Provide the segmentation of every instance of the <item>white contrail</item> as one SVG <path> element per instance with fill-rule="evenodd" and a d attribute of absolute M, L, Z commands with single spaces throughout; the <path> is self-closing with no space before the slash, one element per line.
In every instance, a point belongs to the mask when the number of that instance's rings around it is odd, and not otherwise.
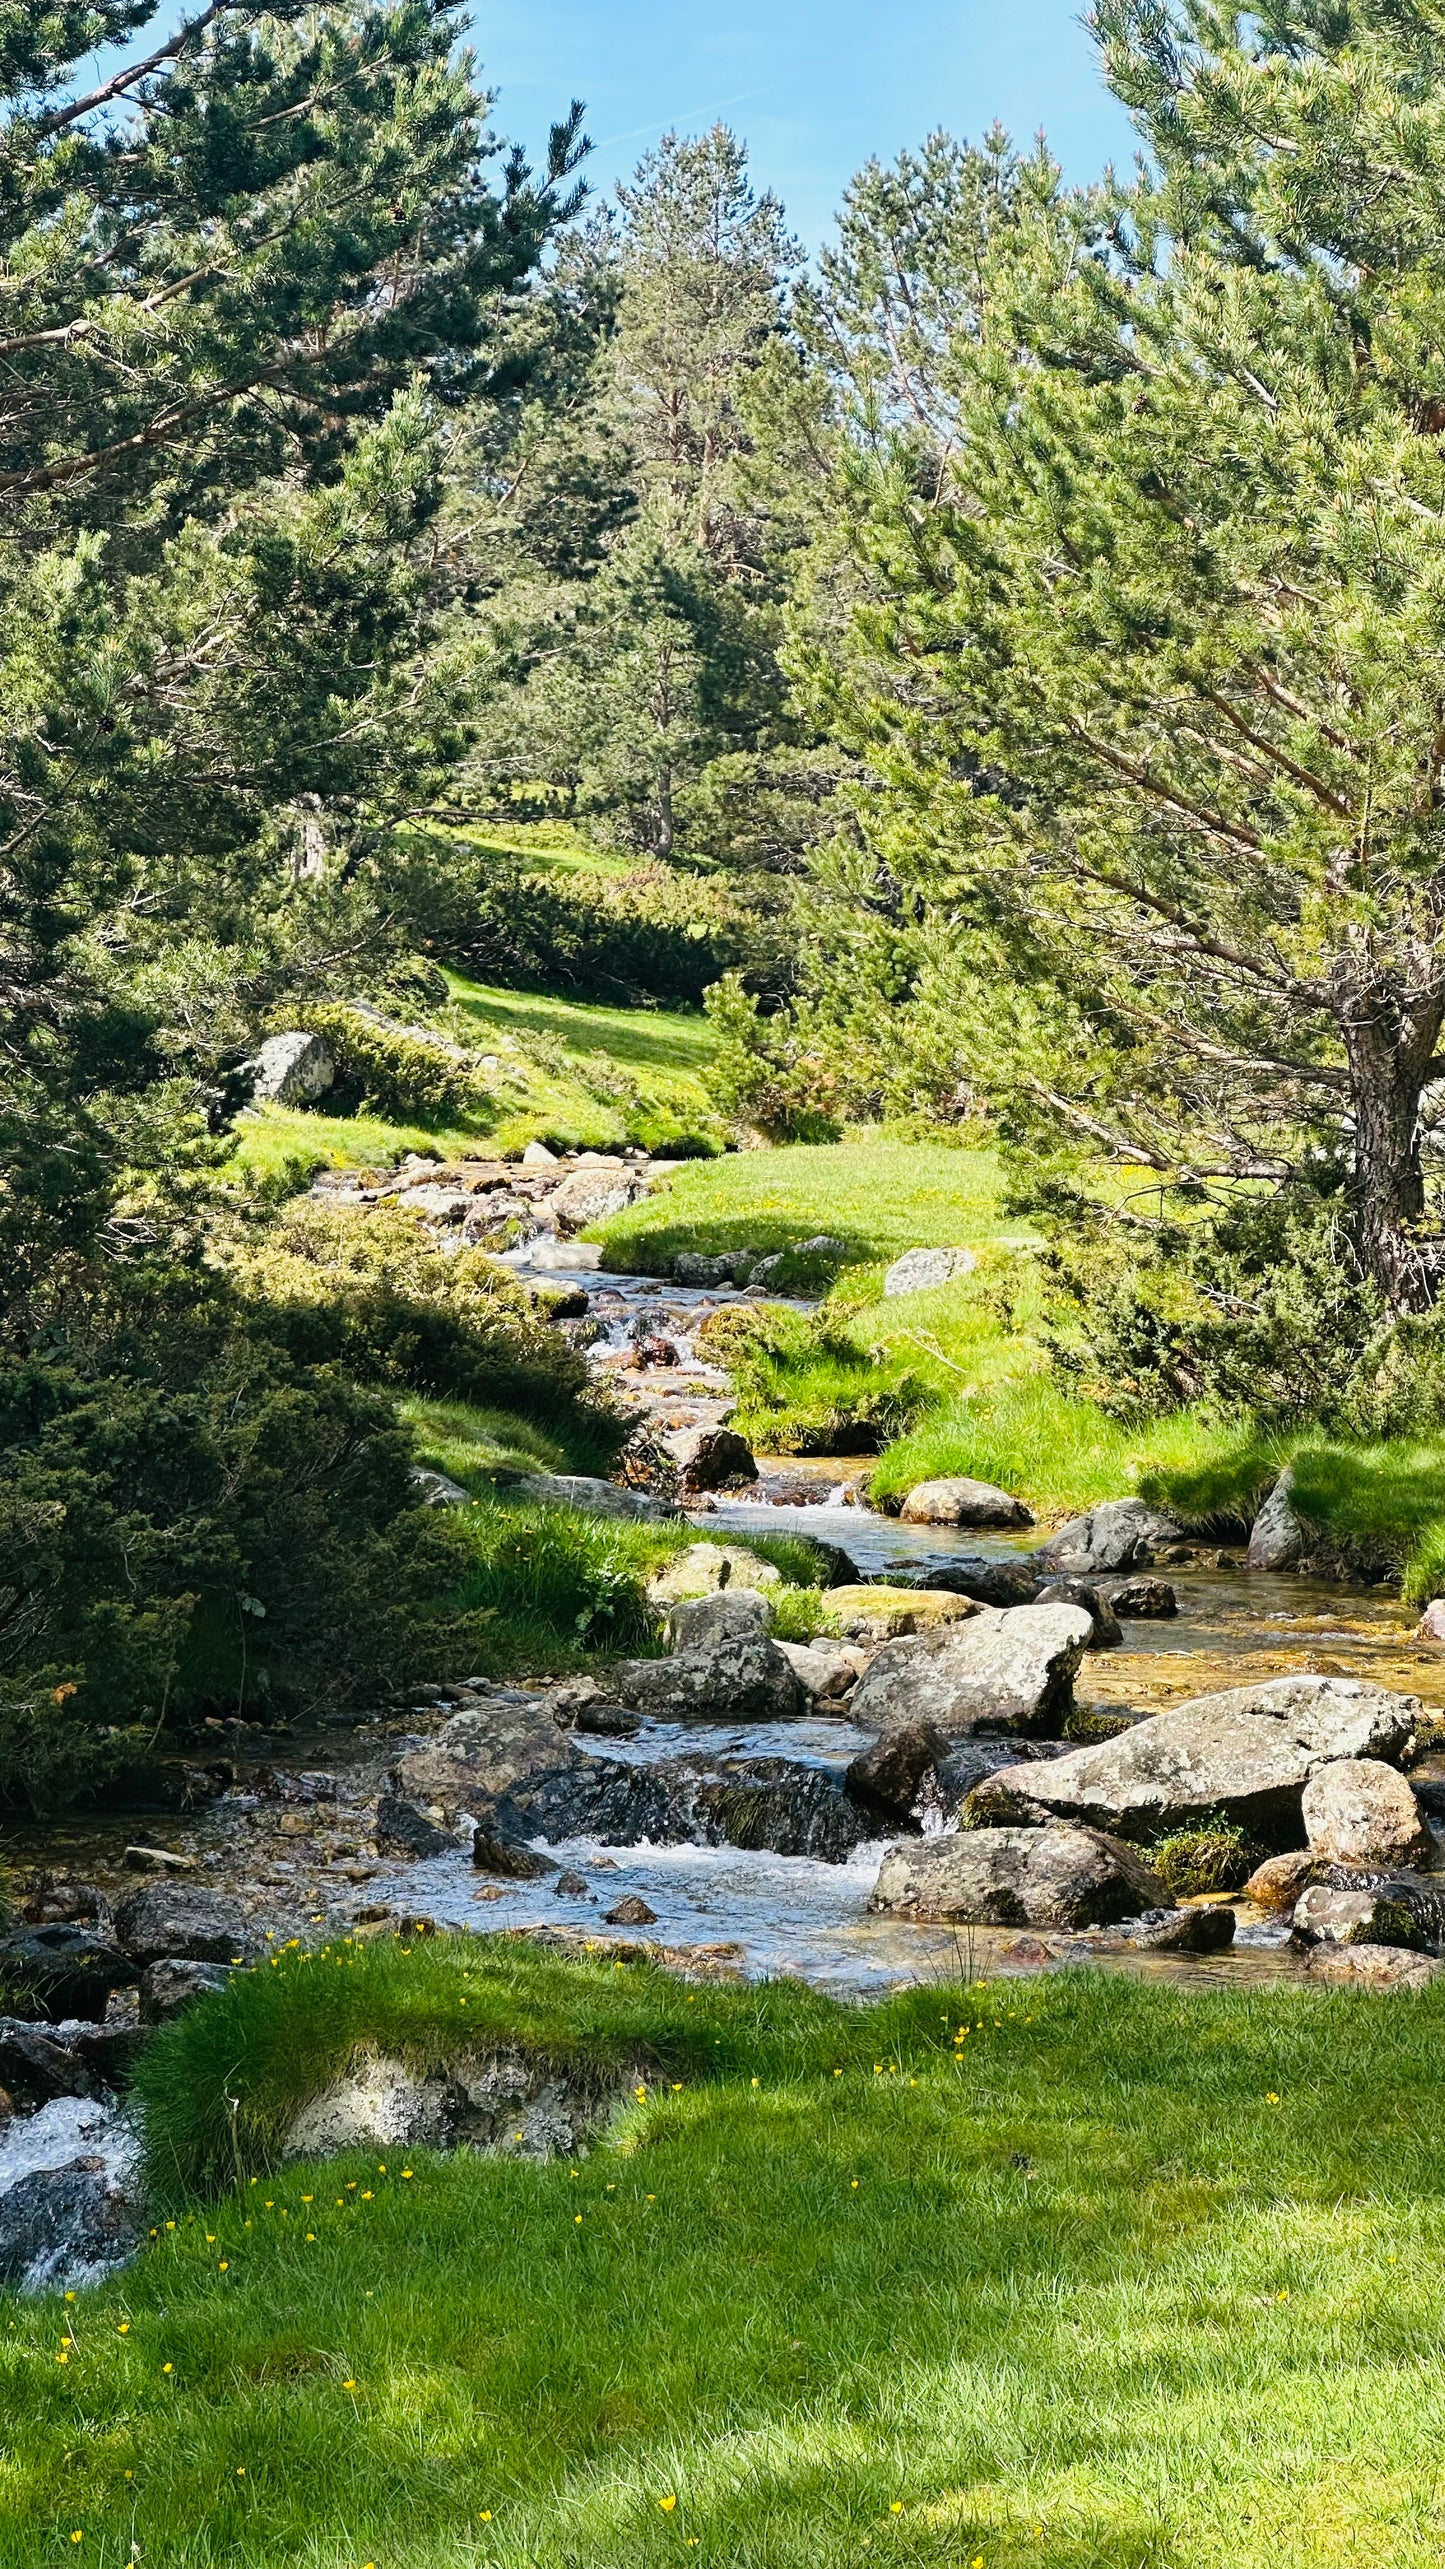
<path fill-rule="evenodd" d="M 716 102 L 653 120 L 632 129 L 597 139 L 593 145 L 593 150 L 599 151 L 690 122 L 693 118 L 714 117 L 728 107 L 749 102 L 770 92 L 776 82 Z"/>

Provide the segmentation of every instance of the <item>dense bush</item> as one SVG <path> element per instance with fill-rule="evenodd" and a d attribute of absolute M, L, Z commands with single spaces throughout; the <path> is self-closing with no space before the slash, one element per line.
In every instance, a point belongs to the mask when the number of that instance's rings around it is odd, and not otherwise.
<path fill-rule="evenodd" d="M 732 1372 L 737 1393 L 736 1426 L 758 1448 L 780 1454 L 816 1455 L 874 1452 L 910 1427 L 928 1402 L 929 1388 L 907 1361 L 886 1351 L 866 1350 L 826 1313 L 806 1314 L 777 1307 L 735 1308 L 707 1323 L 699 1336 L 710 1354 L 721 1354 Z"/>
<path fill-rule="evenodd" d="M 725 975 L 706 993 L 705 1006 L 716 1037 L 711 1084 L 719 1105 L 736 1127 L 761 1133 L 770 1141 L 820 1144 L 838 1140 L 841 1131 L 840 1094 L 835 1072 L 822 1056 L 800 1042 L 792 1016 L 765 1017 L 736 972 Z"/>
<path fill-rule="evenodd" d="M 596 1387 L 583 1356 L 530 1302 L 507 1272 L 479 1250 L 444 1251 L 417 1218 L 397 1208 L 380 1207 L 364 1218 L 307 1199 L 288 1206 L 272 1226 L 236 1253 L 237 1278 L 264 1313 L 266 1327 L 300 1363 L 337 1365 L 359 1381 L 521 1413 L 558 1436 L 576 1462 L 604 1468 L 625 1442 L 626 1428 Z"/>
<path fill-rule="evenodd" d="M 292 1019 L 325 1037 L 337 1066 L 337 1079 L 325 1102 L 335 1111 L 367 1111 L 395 1119 L 458 1120 L 490 1102 L 478 1069 L 456 1048 L 384 1022 L 354 1006 L 338 1003 L 308 1006 Z"/>

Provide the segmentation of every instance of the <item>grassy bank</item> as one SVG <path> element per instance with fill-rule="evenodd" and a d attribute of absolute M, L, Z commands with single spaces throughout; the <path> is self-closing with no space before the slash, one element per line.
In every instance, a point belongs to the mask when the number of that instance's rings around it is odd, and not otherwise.
<path fill-rule="evenodd" d="M 679 1251 L 716 1255 L 749 1248 L 768 1253 L 822 1233 L 841 1242 L 847 1262 L 889 1261 L 911 1246 L 968 1245 L 1005 1236 L 1026 1236 L 1002 1214 L 1000 1176 L 993 1155 L 932 1145 L 887 1143 L 864 1138 L 834 1146 L 800 1146 L 736 1153 L 680 1171 L 665 1194 L 647 1199 L 604 1226 L 605 1264 L 614 1269 L 664 1274 Z"/>
<path fill-rule="evenodd" d="M 988 1991 L 918 1990 L 877 2010 L 842 2010 L 803 1990 L 689 1992 L 637 1968 L 567 1967 L 501 1944 L 451 1956 L 282 1966 L 245 1982 L 246 2006 L 188 2017 L 153 2057 L 152 2113 L 183 2135 L 215 2115 L 226 2078 L 279 2122 L 310 2044 L 330 2067 L 357 2034 L 438 2058 L 471 2027 L 644 2082 L 591 2157 L 552 2165 L 384 2152 L 249 2182 L 173 2219 L 136 2271 L 70 2304 L 10 2304 L 0 2328 L 0 2562 L 145 2560 L 154 2569 L 545 2569 L 708 2560 L 760 2569 L 836 2569 L 875 2557 L 937 2569 L 1254 2569 L 1335 2569 L 1347 2559 L 1426 2569 L 1445 2536 L 1438 2449 L 1445 2410 L 1445 2148 L 1432 2107 L 1445 2002 L 1236 1992 L 1200 1995 L 1085 1975 Z"/>

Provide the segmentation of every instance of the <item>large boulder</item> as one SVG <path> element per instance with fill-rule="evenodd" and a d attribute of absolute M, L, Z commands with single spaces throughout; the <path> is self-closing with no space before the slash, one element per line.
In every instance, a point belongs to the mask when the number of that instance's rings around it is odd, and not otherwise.
<path fill-rule="evenodd" d="M 1323 1676 L 1277 1678 L 1193 1700 L 1131 1727 L 1118 1737 L 1046 1763 L 1004 1769 L 970 1796 L 969 1813 L 977 1822 L 1006 1824 L 1027 1816 L 1078 1819 L 1142 1842 L 1221 1814 L 1268 1847 L 1297 1847 L 1303 1834 L 1302 1793 L 1315 1769 L 1339 1757 L 1399 1758 L 1413 1736 L 1419 1703 L 1361 1681 Z"/>
<path fill-rule="evenodd" d="M 644 1838 L 655 1844 L 729 1845 L 837 1863 L 876 1831 L 876 1825 L 844 1794 L 834 1775 L 814 1764 L 769 1755 L 694 1762 L 681 1758 L 661 1759 L 643 1766 L 598 1756 L 578 1771 L 541 1777 L 500 1800 L 490 1826 L 508 1842 L 539 1837 L 553 1843 L 580 1837 L 611 1846 L 634 1846 Z"/>
<path fill-rule="evenodd" d="M 1285 1468 L 1255 1520 L 1250 1537 L 1246 1558 L 1248 1568 L 1269 1571 L 1281 1571 L 1296 1567 L 1306 1551 L 1305 1530 L 1293 1509 L 1292 1498 L 1294 1483 L 1292 1470 Z"/>
<path fill-rule="evenodd" d="M 635 1168 L 619 1161 L 578 1167 L 562 1179 L 548 1196 L 548 1208 L 564 1235 L 606 1221 L 626 1209 L 647 1191 L 646 1183 Z"/>
<path fill-rule="evenodd" d="M 393 1773 L 393 1792 L 424 1807 L 439 1806 L 448 1820 L 463 1811 L 477 1812 L 485 1802 L 537 1772 L 576 1764 L 580 1753 L 559 1728 L 547 1703 L 523 1690 L 498 1688 L 483 1700 L 456 1714 L 434 1738 L 401 1756 Z"/>
<path fill-rule="evenodd" d="M 884 1275 L 882 1291 L 886 1298 L 935 1289 L 977 1268 L 976 1254 L 966 1246 L 937 1248 L 917 1247 L 905 1252 L 889 1266 Z"/>
<path fill-rule="evenodd" d="M 764 1635 L 730 1636 L 705 1648 L 681 1651 L 666 1659 L 622 1662 L 613 1674 L 619 1697 L 632 1709 L 672 1721 L 787 1720 L 806 1712 L 809 1700 L 785 1655 Z"/>
<path fill-rule="evenodd" d="M 1307 1886 L 1293 1911 L 1292 1940 L 1302 1946 L 1368 1944 L 1425 1950 L 1431 1939 L 1411 1904 L 1372 1887 L 1340 1887 L 1326 1882 Z"/>
<path fill-rule="evenodd" d="M 1063 1604 L 1021 1607 L 1010 1611 L 981 1610 L 962 1628 L 901 1638 L 881 1648 L 858 1687 L 851 1714 L 860 1727 L 883 1730 L 906 1721 L 933 1721 L 952 1739 L 982 1730 L 997 1733 L 1042 1732 L 1065 1715 L 1071 1705 L 1073 1680 L 1092 1633 L 1092 1618 L 1081 1606 Z"/>
<path fill-rule="evenodd" d="M 663 1435 L 662 1444 L 678 1471 L 680 1493 L 684 1495 L 717 1490 L 734 1484 L 757 1481 L 757 1463 L 745 1439 L 729 1426 L 714 1424 L 686 1428 Z"/>
<path fill-rule="evenodd" d="M 767 1634 L 774 1614 L 769 1599 L 760 1591 L 730 1585 L 705 1595 L 680 1601 L 671 1608 L 666 1621 L 669 1646 L 674 1651 L 707 1648 L 720 1641 Z"/>
<path fill-rule="evenodd" d="M 673 1522 L 680 1512 L 676 1505 L 661 1498 L 589 1475 L 541 1473 L 520 1476 L 509 1488 L 511 1493 L 541 1504 L 564 1506 L 588 1514 L 653 1522 Z"/>
<path fill-rule="evenodd" d="M 1032 1515 L 1020 1500 L 997 1486 L 964 1475 L 919 1483 L 907 1493 L 900 1510 L 901 1522 L 974 1527 L 1021 1527 L 1033 1523 Z"/>
<path fill-rule="evenodd" d="M 903 1913 L 922 1922 L 1080 1927 L 1111 1922 L 1170 1905 L 1166 1887 L 1130 1847 L 1092 1828 L 1052 1826 L 1044 1828 L 998 1829 L 929 1836 L 892 1847 L 886 1852 L 869 1906 L 876 1911 Z"/>
<path fill-rule="evenodd" d="M 259 1949 L 257 1937 L 239 1903 L 225 1894 L 191 1882 L 157 1880 L 133 1892 L 117 1905 L 114 1913 L 116 1936 L 125 1954 L 142 1970 L 161 1960 L 183 1960 L 227 1964 L 254 1957 Z"/>
<path fill-rule="evenodd" d="M 135 2133 L 114 2107 L 68 2095 L 53 2100 L 28 2119 L 13 2122 L 0 2140 L 0 2287 L 34 2291 L 92 2283 L 125 2261 L 143 2241 Z"/>
<path fill-rule="evenodd" d="M 335 1076 L 335 1062 L 329 1047 L 321 1036 L 308 1030 L 289 1030 L 266 1039 L 259 1048 L 251 1094 L 254 1103 L 274 1103 L 284 1106 L 306 1105 L 331 1087 Z"/>
<path fill-rule="evenodd" d="M 1410 1784 L 1393 1768 L 1375 1759 L 1341 1759 L 1319 1767 L 1303 1787 L 1302 1815 L 1311 1852 L 1322 1861 L 1355 1865 L 1413 1865 L 1431 1855 L 1434 1847 Z"/>
<path fill-rule="evenodd" d="M 1034 1558 L 1046 1575 L 1058 1574 L 1087 1577 L 1149 1565 L 1157 1548 L 1180 1541 L 1185 1528 L 1168 1512 L 1135 1498 L 1102 1503 L 1064 1526 L 1039 1549 Z"/>
<path fill-rule="evenodd" d="M 921 1791 L 950 1753 L 947 1735 L 930 1721 L 904 1723 L 886 1732 L 851 1760 L 844 1777 L 845 1791 L 863 1807 L 895 1823 L 906 1821 L 914 1815 Z"/>
<path fill-rule="evenodd" d="M 708 1594 L 733 1584 L 756 1591 L 782 1585 L 782 1572 L 746 1546 L 702 1541 L 688 1547 L 648 1581 L 647 1592 L 650 1602 L 666 1606 L 687 1598 Z"/>
<path fill-rule="evenodd" d="M 12 2011 L 49 2022 L 103 2018 L 111 1990 L 133 1985 L 139 1975 L 133 1961 L 97 1933 L 79 1924 L 60 1922 L 17 1929 L 0 1938 L 0 1986 Z"/>
<path fill-rule="evenodd" d="M 391 1793 L 383 1793 L 378 1801 L 373 1828 L 373 1839 L 379 1855 L 423 1859 L 455 1851 L 457 1841 L 434 1823 L 416 1803 Z"/>

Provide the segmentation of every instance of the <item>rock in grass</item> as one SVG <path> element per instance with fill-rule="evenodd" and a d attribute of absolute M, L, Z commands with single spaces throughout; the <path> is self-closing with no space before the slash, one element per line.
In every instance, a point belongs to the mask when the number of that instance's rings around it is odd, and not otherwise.
<path fill-rule="evenodd" d="M 509 1494 L 547 1505 L 566 1507 L 589 1514 L 651 1522 L 673 1522 L 680 1513 L 675 1503 L 589 1475 L 538 1473 L 523 1476 L 510 1486 Z"/>
<path fill-rule="evenodd" d="M 1110 1923 L 1169 1905 L 1165 1887 L 1132 1847 L 1088 1827 L 1049 1826 L 1041 1828 L 993 1829 L 927 1837 L 888 1848 L 869 1905 L 873 1911 L 904 1914 L 921 1922 L 1082 1927 Z"/>
<path fill-rule="evenodd" d="M 1302 1793 L 1315 1769 L 1338 1757 L 1398 1758 L 1412 1741 L 1419 1703 L 1358 1680 L 1300 1675 L 1203 1696 L 1136 1724 L 1119 1737 L 1039 1765 L 1009 1767 L 975 1790 L 967 1805 L 970 1818 L 987 1825 L 1043 1814 L 1083 1821 L 1144 1842 L 1223 1817 L 1266 1846 L 1297 1846 L 1303 1834 Z"/>
<path fill-rule="evenodd" d="M 1320 1766 L 1304 1786 L 1301 1811 L 1312 1854 L 1328 1863 L 1412 1865 L 1433 1853 L 1433 1844 L 1411 1786 L 1394 1768 L 1374 1759 L 1342 1759 Z"/>
<path fill-rule="evenodd" d="M 437 1825 L 413 1802 L 391 1793 L 384 1793 L 378 1801 L 373 1830 L 374 1841 L 379 1854 L 408 1858 L 427 1858 L 455 1851 L 456 1840 Z"/>
<path fill-rule="evenodd" d="M 913 1720 L 885 1732 L 851 1761 L 844 1775 L 844 1786 L 851 1798 L 866 1809 L 896 1823 L 908 1820 L 914 1813 L 926 1780 L 934 1776 L 949 1754 L 949 1738 L 935 1723 Z"/>
<path fill-rule="evenodd" d="M 449 1819 L 464 1811 L 476 1812 L 491 1798 L 539 1771 L 574 1765 L 580 1753 L 558 1726 L 547 1702 L 522 1690 L 500 1688 L 452 1718 L 434 1739 L 403 1755 L 392 1774 L 392 1791 L 424 1806 L 439 1805 Z"/>
<path fill-rule="evenodd" d="M 1122 1631 L 1110 1604 L 1102 1590 L 1088 1582 L 1073 1578 L 1061 1577 L 1047 1582 L 1039 1590 L 1035 1602 L 1040 1605 L 1065 1603 L 1078 1606 L 1091 1617 L 1092 1633 L 1087 1647 L 1092 1651 L 1118 1647 L 1123 1641 Z"/>
<path fill-rule="evenodd" d="M 1292 1500 L 1294 1477 L 1288 1466 L 1281 1474 L 1255 1521 L 1251 1532 L 1246 1558 L 1248 1568 L 1269 1571 L 1282 1571 L 1297 1566 L 1306 1550 L 1305 1531 L 1294 1511 Z"/>
<path fill-rule="evenodd" d="M 335 1062 L 329 1046 L 318 1033 L 297 1029 L 276 1034 L 263 1041 L 256 1058 L 251 1096 L 254 1104 L 273 1102 L 283 1106 L 304 1105 L 330 1088 L 335 1078 Z"/>
<path fill-rule="evenodd" d="M 774 1612 L 768 1597 L 760 1591 L 731 1584 L 712 1593 L 678 1601 L 668 1613 L 667 1628 L 669 1647 L 675 1651 L 707 1649 L 722 1641 L 767 1635 Z"/>
<path fill-rule="evenodd" d="M 973 1272 L 978 1264 L 976 1254 L 966 1246 L 936 1248 L 916 1247 L 905 1252 L 886 1269 L 882 1287 L 884 1298 L 891 1298 L 941 1287 L 961 1275 Z"/>
<path fill-rule="evenodd" d="M 190 1960 L 228 1964 L 239 1958 L 253 1958 L 260 1949 L 256 1933 L 238 1902 L 224 1894 L 189 1882 L 158 1881 L 135 1891 L 118 1905 L 114 1914 L 117 1939 L 126 1955 L 143 1969 L 160 1960 Z"/>
<path fill-rule="evenodd" d="M 428 1507 L 464 1507 L 473 1504 L 471 1493 L 449 1477 L 433 1467 L 418 1465 L 411 1468 L 409 1477 L 418 1494 L 422 1505 Z"/>
<path fill-rule="evenodd" d="M 684 1651 L 664 1660 L 622 1662 L 613 1674 L 622 1701 L 635 1710 L 668 1720 L 687 1721 L 795 1719 L 807 1710 L 809 1700 L 784 1654 L 763 1635 L 730 1636 L 709 1647 Z"/>
<path fill-rule="evenodd" d="M 894 1640 L 879 1650 L 857 1690 L 851 1717 L 863 1728 L 887 1729 L 906 1721 L 930 1721 L 955 1740 L 981 1730 L 997 1733 L 1043 1731 L 1062 1720 L 1072 1703 L 1072 1683 L 1093 1628 L 1090 1614 L 1076 1605 L 1020 1607 L 1006 1612 L 982 1610 L 963 1628 Z"/>
<path fill-rule="evenodd" d="M 901 1522 L 976 1527 L 1022 1527 L 1034 1523 L 1030 1511 L 1016 1497 L 992 1484 L 964 1476 L 921 1482 L 908 1492 L 900 1510 Z"/>
<path fill-rule="evenodd" d="M 1061 1574 L 1086 1577 L 1150 1564 L 1157 1548 L 1180 1541 L 1185 1529 L 1172 1514 L 1135 1498 L 1103 1503 L 1063 1526 L 1033 1557 L 1044 1575 Z"/>
<path fill-rule="evenodd" d="M 647 1593 L 650 1602 L 664 1606 L 733 1586 L 759 1591 L 783 1585 L 781 1571 L 746 1546 L 702 1542 L 696 1543 L 678 1555 L 648 1582 Z"/>
<path fill-rule="evenodd" d="M 111 1990 L 133 1985 L 138 1976 L 135 1960 L 95 1933 L 77 1924 L 61 1922 L 18 1929 L 0 1938 L 0 1993 L 13 2013 L 53 2023 L 73 2018 L 102 2019 Z"/>

